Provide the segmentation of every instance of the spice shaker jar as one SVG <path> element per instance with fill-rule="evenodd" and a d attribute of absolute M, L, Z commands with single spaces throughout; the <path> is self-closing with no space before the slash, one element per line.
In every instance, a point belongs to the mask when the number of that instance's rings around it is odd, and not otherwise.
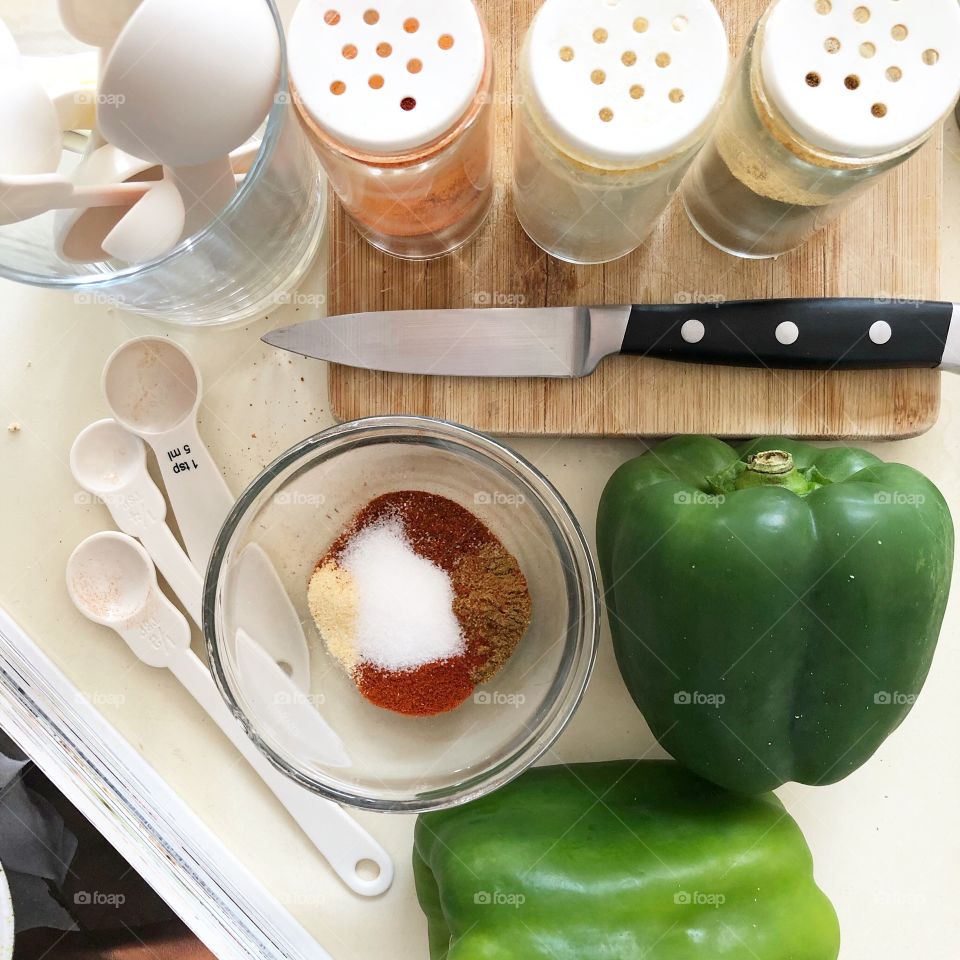
<path fill-rule="evenodd" d="M 776 0 L 762 17 L 743 56 L 739 72 L 710 141 L 697 160 L 682 190 L 688 217 L 705 238 L 719 248 L 743 258 L 772 258 L 798 247 L 882 175 L 912 156 L 936 129 L 960 93 L 960 8 L 956 0 Z"/>
<path fill-rule="evenodd" d="M 518 69 L 514 131 L 514 203 L 520 221 L 530 238 L 551 255 L 574 264 L 603 263 L 622 257 L 642 244 L 676 191 L 687 168 L 708 134 L 729 73 L 729 51 L 724 26 L 711 0 L 662 0 L 655 5 L 646 0 L 545 0 L 527 34 Z"/>
<path fill-rule="evenodd" d="M 300 0 L 288 32 L 291 81 L 298 110 L 334 188 L 358 230 L 373 246 L 407 260 L 439 257 L 465 244 L 480 229 L 492 203 L 493 113 L 492 97 L 493 65 L 488 33 L 473 0 L 406 0 L 402 5 L 393 0 Z"/>

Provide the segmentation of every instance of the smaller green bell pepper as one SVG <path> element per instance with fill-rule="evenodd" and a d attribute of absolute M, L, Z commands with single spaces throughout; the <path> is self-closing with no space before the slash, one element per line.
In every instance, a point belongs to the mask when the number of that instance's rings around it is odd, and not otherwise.
<path fill-rule="evenodd" d="M 413 860 L 417 895 L 429 922 L 430 960 L 837 960 L 840 930 L 832 904 L 814 883 L 812 859 L 802 833 L 773 794 L 744 798 L 700 779 L 672 761 L 619 761 L 533 769 L 497 792 L 459 808 L 422 815 L 417 822 Z"/>

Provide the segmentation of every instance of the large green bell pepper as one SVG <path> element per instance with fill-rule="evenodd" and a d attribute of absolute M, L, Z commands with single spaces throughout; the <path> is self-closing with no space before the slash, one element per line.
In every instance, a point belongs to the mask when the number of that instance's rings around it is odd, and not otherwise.
<path fill-rule="evenodd" d="M 778 438 L 753 441 L 738 449 L 706 437 L 677 437 L 619 468 L 604 491 L 598 517 L 598 549 L 616 655 L 627 687 L 662 747 L 696 773 L 733 790 L 758 793 L 792 780 L 818 785 L 839 781 L 865 762 L 906 717 L 928 673 L 945 611 L 954 556 L 954 534 L 949 509 L 934 484 L 907 465 L 887 464 L 865 451 L 847 448 L 823 449 Z"/>
<path fill-rule="evenodd" d="M 669 761 L 620 761 L 533 769 L 502 790 L 460 808 L 420 816 L 415 831 L 414 869 L 418 898 L 428 920 L 431 960 L 836 960 L 840 932 L 833 907 L 813 881 L 811 856 L 801 832 L 773 794 L 750 798 L 726 792 Z"/>

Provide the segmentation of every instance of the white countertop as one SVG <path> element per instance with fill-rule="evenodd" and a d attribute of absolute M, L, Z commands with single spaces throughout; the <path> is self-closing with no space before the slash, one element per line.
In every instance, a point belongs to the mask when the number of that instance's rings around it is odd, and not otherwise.
<path fill-rule="evenodd" d="M 345 890 L 233 749 L 170 677 L 139 664 L 115 636 L 84 621 L 69 604 L 64 585 L 65 560 L 81 538 L 110 526 L 107 511 L 75 488 L 66 455 L 79 429 L 107 414 L 98 383 L 104 359 L 124 339 L 146 333 L 170 334 L 194 354 L 207 382 L 200 429 L 235 492 L 284 449 L 331 424 L 324 366 L 275 351 L 258 341 L 266 330 L 308 317 L 312 308 L 289 305 L 250 327 L 224 331 L 188 331 L 147 321 L 102 306 L 76 304 L 70 296 L 0 282 L 0 602 L 60 667 L 334 956 L 335 960 L 363 960 L 378 955 L 404 960 L 427 960 L 425 926 L 413 893 L 409 861 L 412 818 L 361 817 L 396 858 L 398 877 L 392 892 L 375 902 L 362 901 Z M 957 867 L 960 860 L 956 799 L 960 792 L 960 754 L 949 735 L 960 719 L 955 679 L 960 673 L 960 594 L 956 590 L 928 686 L 905 724 L 867 765 L 841 784 L 825 788 L 785 787 L 780 793 L 814 849 L 818 879 L 841 914 L 844 960 L 893 960 L 907 955 L 936 958 L 953 955 L 960 938 Z M 660 755 L 642 719 L 622 687 L 606 628 L 597 672 L 579 714 L 547 761 Z M 597 502 L 607 478 L 620 463 L 643 450 L 639 442 L 540 439 L 513 443 L 558 485 L 591 537 Z M 947 377 L 941 421 L 931 433 L 916 440 L 870 447 L 881 456 L 914 465 L 936 481 L 960 518 L 960 379 Z M 960 300 L 960 135 L 949 123 L 943 297 Z M 324 281 L 318 266 L 301 290 L 321 295 Z"/>

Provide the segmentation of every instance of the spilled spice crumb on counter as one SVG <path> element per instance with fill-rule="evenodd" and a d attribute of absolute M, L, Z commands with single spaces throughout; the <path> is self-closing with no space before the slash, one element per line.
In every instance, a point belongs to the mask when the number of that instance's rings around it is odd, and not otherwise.
<path fill-rule="evenodd" d="M 532 604 L 527 581 L 515 558 L 479 518 L 452 500 L 421 491 L 403 491 L 376 498 L 357 515 L 317 565 L 308 590 L 309 608 L 327 648 L 371 703 L 410 716 L 429 716 L 452 710 L 469 698 L 476 686 L 496 676 L 516 650 L 531 622 Z"/>

